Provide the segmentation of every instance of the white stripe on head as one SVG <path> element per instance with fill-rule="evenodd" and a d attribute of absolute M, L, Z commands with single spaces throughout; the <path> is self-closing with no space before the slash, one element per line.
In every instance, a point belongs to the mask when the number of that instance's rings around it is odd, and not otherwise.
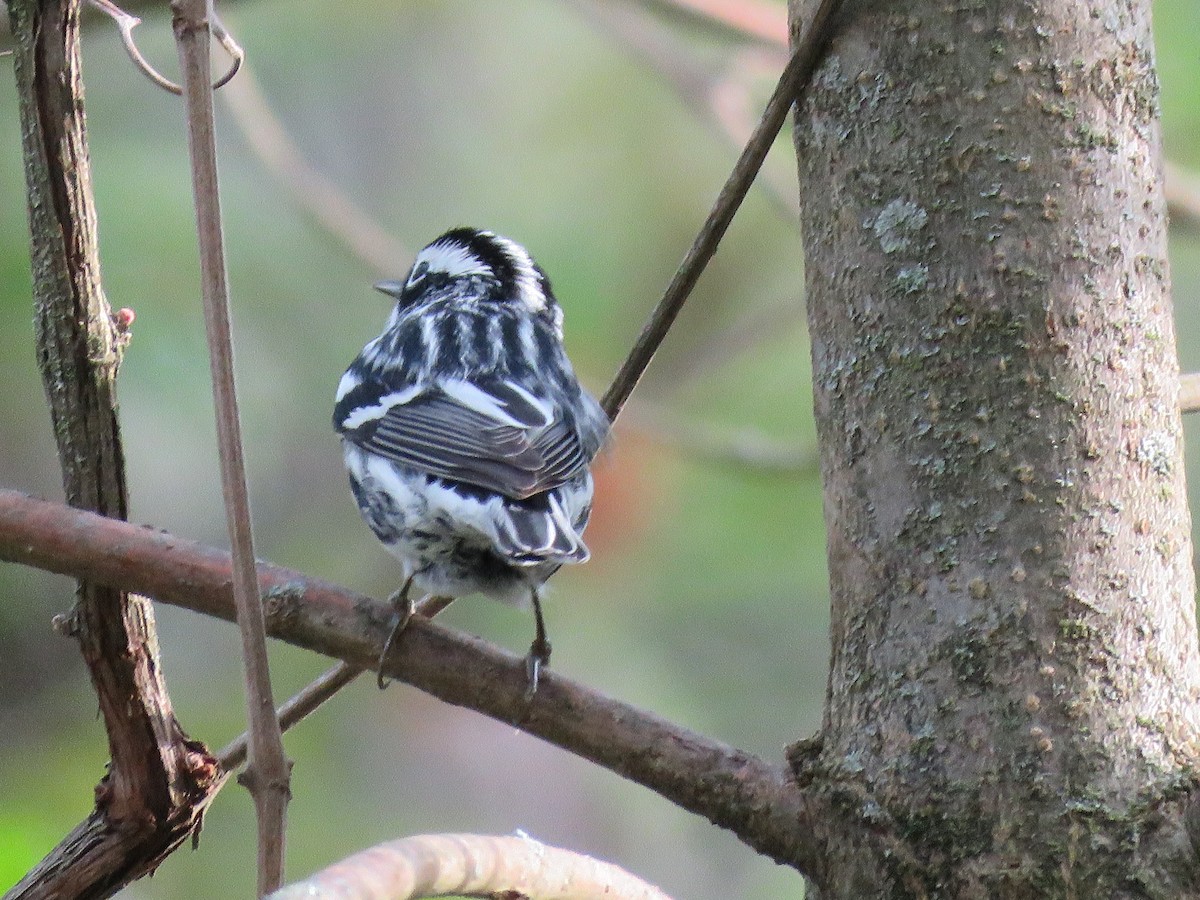
<path fill-rule="evenodd" d="M 539 312 L 546 308 L 546 297 L 541 286 L 541 281 L 534 262 L 526 249 L 520 245 L 506 238 L 485 232 L 498 245 L 503 249 L 513 265 L 518 298 L 531 312 Z"/>
<path fill-rule="evenodd" d="M 423 249 L 418 255 L 414 263 L 413 271 L 415 275 L 423 263 L 426 267 L 426 271 L 454 277 L 472 275 L 489 275 L 493 272 L 483 261 L 466 247 L 454 240 L 444 241 L 437 241 Z"/>

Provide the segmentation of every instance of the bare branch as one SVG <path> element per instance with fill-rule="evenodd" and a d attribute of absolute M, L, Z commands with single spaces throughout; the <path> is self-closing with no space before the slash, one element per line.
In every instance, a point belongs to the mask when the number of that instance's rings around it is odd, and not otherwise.
<path fill-rule="evenodd" d="M 47 392 L 68 503 L 123 518 L 127 507 L 123 451 L 116 412 L 116 376 L 132 316 L 128 310 L 114 316 L 102 291 L 80 68 L 78 3 L 70 0 L 14 0 L 8 7 L 17 48 L 14 56 L 32 237 L 32 279 L 39 366 Z M 108 738 L 112 766 L 96 791 L 96 809 L 8 894 L 12 897 L 104 897 L 154 868 L 193 830 L 217 786 L 215 761 L 201 744 L 188 739 L 173 714 L 158 653 L 152 605 L 145 598 L 129 596 L 111 586 L 80 583 L 75 609 L 62 619 L 77 639 L 94 686 Z"/>
<path fill-rule="evenodd" d="M 602 400 L 602 405 L 610 418 L 615 420 L 668 332 L 695 284 L 712 256 L 746 194 L 788 112 L 810 80 L 832 35 L 834 14 L 841 4 L 841 0 L 822 0 L 812 22 L 780 78 L 760 122 L 720 193 L 704 225 L 633 348 Z"/>
<path fill-rule="evenodd" d="M 158 72 L 139 50 L 133 37 L 133 29 L 142 22 L 140 18 L 125 11 L 110 0 L 88 0 L 91 6 L 113 19 L 119 30 L 124 48 L 135 66 L 150 80 L 164 90 L 177 96 L 182 95 L 182 88 Z M 224 86 L 236 75 L 244 60 L 244 52 L 215 16 L 211 19 L 214 33 L 233 60 L 229 70 L 213 84 L 214 90 Z"/>
<path fill-rule="evenodd" d="M 216 158 L 212 87 L 209 63 L 209 26 L 214 16 L 210 0 L 173 0 L 174 26 L 183 76 L 198 233 L 203 301 L 213 384 L 222 490 L 233 557 L 232 583 L 242 643 L 250 737 L 250 760 L 241 780 L 254 798 L 258 827 L 258 895 L 277 888 L 283 881 L 286 809 L 290 794 L 290 762 L 286 757 L 272 695 L 263 614 L 258 592 L 249 505 L 234 376 L 227 276 L 224 254 Z"/>
<path fill-rule="evenodd" d="M 575 852 L 551 847 L 526 836 L 498 836 L 467 834 L 419 835 L 380 844 L 332 865 L 304 881 L 287 887 L 271 895 L 271 900 L 298 900 L 315 897 L 376 897 L 380 900 L 405 900 L 451 896 L 520 897 L 532 900 L 592 900 L 601 897 L 617 900 L 671 900 L 665 893 L 619 867 Z"/>
<path fill-rule="evenodd" d="M 615 41 L 655 76 L 664 80 L 699 121 L 709 126 L 726 143 L 738 149 L 743 147 L 751 136 L 758 111 L 753 108 L 752 89 L 763 78 L 773 76 L 787 60 L 786 31 L 781 20 L 781 39 L 778 46 L 744 48 L 717 64 L 701 59 L 683 34 L 658 21 L 643 4 L 615 4 L 608 0 L 571 0 L 578 13 Z M 797 227 L 799 213 L 793 161 L 777 170 L 766 167 L 758 174 L 758 184 L 783 220 Z"/>
<path fill-rule="evenodd" d="M 416 616 L 397 641 L 399 651 L 390 657 L 384 671 L 449 703 L 473 709 L 522 729 L 654 790 L 672 802 L 730 830 L 759 852 L 810 874 L 820 868 L 823 801 L 798 789 L 785 769 L 593 691 L 552 670 L 545 675 L 532 702 L 524 698 L 527 684 L 524 659 Z M 233 621 L 233 609 L 230 554 L 167 534 L 28 497 L 18 492 L 0 489 L 0 559 L 118 586 L 209 615 Z M 374 666 L 393 613 L 386 604 L 298 572 L 263 563 L 258 568 L 258 588 L 263 598 L 269 635 L 335 657 L 363 670 Z"/>
<path fill-rule="evenodd" d="M 815 446 L 803 447 L 796 443 L 779 440 L 755 429 L 740 429 L 722 428 L 691 420 L 662 404 L 640 399 L 626 404 L 621 425 L 639 430 L 661 443 L 675 447 L 690 457 L 709 460 L 721 464 L 731 464 L 756 472 L 789 476 L 817 472 L 818 457 Z"/>
<path fill-rule="evenodd" d="M 317 170 L 305 157 L 272 109 L 250 67 L 244 67 L 238 79 L 222 92 L 222 96 L 245 140 L 269 173 L 285 186 L 296 203 L 324 229 L 339 240 L 360 260 L 380 274 L 392 273 L 403 269 L 413 254 L 365 211 L 354 203 L 335 183 Z"/>

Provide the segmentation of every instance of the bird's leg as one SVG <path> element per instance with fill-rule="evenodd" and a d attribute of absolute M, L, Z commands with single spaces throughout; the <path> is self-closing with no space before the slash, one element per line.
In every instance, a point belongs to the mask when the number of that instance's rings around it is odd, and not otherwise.
<path fill-rule="evenodd" d="M 536 635 L 526 658 L 527 678 L 526 699 L 531 699 L 537 690 L 541 668 L 548 665 L 551 653 L 551 646 L 547 638 L 545 625 L 537 590 L 536 588 L 531 590 L 532 603 L 535 616 Z"/>
<path fill-rule="evenodd" d="M 388 601 L 396 610 L 394 622 L 381 651 L 377 667 L 377 684 L 380 690 L 385 689 L 388 683 L 382 672 L 383 666 L 395 640 L 408 625 L 414 613 L 414 604 L 409 595 L 414 576 L 409 576 L 401 588 L 390 596 Z"/>

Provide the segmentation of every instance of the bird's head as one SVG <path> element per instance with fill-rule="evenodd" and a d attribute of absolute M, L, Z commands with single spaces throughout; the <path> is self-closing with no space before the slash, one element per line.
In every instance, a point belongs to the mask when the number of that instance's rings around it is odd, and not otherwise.
<path fill-rule="evenodd" d="M 487 231 L 461 226 L 447 232 L 420 250 L 404 281 L 379 281 L 374 288 L 397 299 L 397 313 L 433 304 L 492 304 L 515 307 L 520 311 L 549 319 L 557 329 L 561 329 L 561 314 L 548 278 L 524 248 L 515 242 Z"/>

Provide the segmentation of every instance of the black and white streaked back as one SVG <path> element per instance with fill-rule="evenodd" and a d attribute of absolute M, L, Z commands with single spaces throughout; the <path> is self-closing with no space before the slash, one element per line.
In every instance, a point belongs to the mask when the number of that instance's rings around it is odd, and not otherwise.
<path fill-rule="evenodd" d="M 489 232 L 460 227 L 445 234 L 420 251 L 404 281 L 380 282 L 376 288 L 398 299 L 382 334 L 367 345 L 342 380 L 337 397 L 339 404 L 363 378 L 381 380 L 395 389 L 430 384 L 440 379 L 504 378 L 529 388 L 554 406 L 555 413 L 580 430 L 579 439 L 589 460 L 607 437 L 608 421 L 593 399 L 581 390 L 562 344 L 562 311 L 554 296 L 550 280 L 521 245 Z"/>
<path fill-rule="evenodd" d="M 508 603 L 532 603 L 537 631 L 527 662 L 530 693 L 550 655 L 538 592 L 545 581 L 562 565 L 587 561 L 590 553 L 581 538 L 590 514 L 593 490 L 590 465 L 607 436 L 609 421 L 597 402 L 580 386 L 562 344 L 562 314 L 547 277 L 522 246 L 489 232 L 459 227 L 424 247 L 403 281 L 377 283 L 377 288 L 397 299 L 382 334 L 367 344 L 343 375 L 336 396 L 332 425 L 341 438 L 352 493 L 369 528 L 404 566 L 405 582 L 397 596 L 408 609 L 410 589 L 451 597 L 477 593 Z"/>

